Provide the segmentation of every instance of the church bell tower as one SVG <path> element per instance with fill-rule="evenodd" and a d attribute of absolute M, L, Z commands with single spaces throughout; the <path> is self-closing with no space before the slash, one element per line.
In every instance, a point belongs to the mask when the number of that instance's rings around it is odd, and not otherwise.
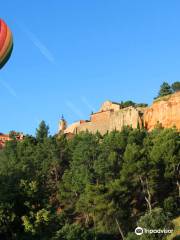
<path fill-rule="evenodd" d="M 64 133 L 65 129 L 67 128 L 67 124 L 66 119 L 65 121 L 63 114 L 60 121 L 59 120 L 58 133 L 62 134 L 60 133 Z"/>

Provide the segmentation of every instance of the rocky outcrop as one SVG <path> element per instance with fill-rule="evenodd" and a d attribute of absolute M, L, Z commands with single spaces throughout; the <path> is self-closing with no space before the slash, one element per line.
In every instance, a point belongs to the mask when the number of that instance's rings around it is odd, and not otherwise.
<path fill-rule="evenodd" d="M 109 131 L 113 131 L 115 129 L 119 131 L 125 126 L 129 126 L 133 128 L 138 128 L 136 127 L 142 128 L 143 124 L 143 116 L 144 108 L 138 108 L 130 106 L 130 107 L 125 108 L 118 111 L 116 111 L 112 112 L 111 116 L 110 121 Z"/>
<path fill-rule="evenodd" d="M 88 131 L 94 133 L 99 132 L 102 134 L 116 130 L 121 131 L 124 126 L 130 126 L 133 128 L 138 128 L 136 127 L 142 128 L 143 126 L 149 131 L 153 130 L 158 124 L 165 128 L 175 127 L 180 130 L 180 92 L 178 92 L 173 94 L 163 97 L 156 99 L 150 107 L 140 107 L 132 106 L 124 108 L 121 104 L 114 102 L 108 101 L 104 102 L 98 112 L 94 113 L 90 116 L 90 120 L 83 120 L 76 122 L 69 126 L 64 130 L 64 134 L 75 134 L 79 133 L 83 131 Z"/>
<path fill-rule="evenodd" d="M 180 130 L 180 92 L 178 92 L 173 94 L 162 97 L 154 101 L 154 102 L 150 107 L 146 108 L 145 112 L 144 113 L 144 125 L 148 131 L 150 131 L 154 129 L 157 125 L 158 124 L 162 125 L 162 127 L 167 128 L 175 127 Z"/>
<path fill-rule="evenodd" d="M 110 101 L 106 101 L 102 106 L 99 112 L 93 113 L 88 121 L 79 121 L 67 127 L 64 132 L 66 134 L 71 133 L 76 134 L 84 131 L 88 131 L 94 133 L 99 132 L 102 134 L 116 130 L 121 131 L 124 126 L 130 126 L 134 128 L 140 127 L 140 129 L 143 125 L 143 116 L 144 108 L 137 107 L 133 107 L 121 108 L 120 104 L 116 103 L 112 103 L 112 105 Z"/>

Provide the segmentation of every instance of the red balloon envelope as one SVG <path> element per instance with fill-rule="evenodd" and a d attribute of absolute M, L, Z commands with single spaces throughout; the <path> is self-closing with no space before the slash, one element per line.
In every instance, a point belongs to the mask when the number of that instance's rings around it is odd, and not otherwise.
<path fill-rule="evenodd" d="M 6 64 L 10 57 L 13 49 L 13 39 L 12 34 L 9 28 L 6 24 L 1 18 L 0 20 L 0 69 Z"/>

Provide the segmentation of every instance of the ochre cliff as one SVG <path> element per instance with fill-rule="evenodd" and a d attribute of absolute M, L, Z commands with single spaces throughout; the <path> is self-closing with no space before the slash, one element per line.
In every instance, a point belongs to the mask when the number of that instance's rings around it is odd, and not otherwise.
<path fill-rule="evenodd" d="M 87 130 L 93 133 L 100 132 L 101 134 L 105 134 L 108 130 L 110 132 L 114 130 L 121 130 L 123 126 L 131 126 L 136 129 L 138 125 L 142 127 L 142 122 L 140 109 L 137 109 L 133 107 L 129 107 L 123 109 L 117 110 L 113 110 L 113 109 L 95 113 L 91 115 L 90 121 L 87 121 L 84 123 L 79 124 L 76 129 L 76 133 L 82 132 Z"/>
<path fill-rule="evenodd" d="M 145 112 L 144 113 L 144 126 L 150 131 L 155 128 L 155 127 L 157 124 L 161 124 L 163 126 L 161 127 L 168 128 L 175 127 L 178 129 L 180 129 L 180 92 L 179 92 L 172 94 L 158 99 L 154 101 L 154 102 L 151 107 L 146 108 Z"/>
<path fill-rule="evenodd" d="M 150 107 L 140 107 L 132 106 L 124 108 L 120 103 L 113 102 L 109 101 L 104 102 L 98 112 L 91 114 L 90 119 L 85 121 L 83 120 L 78 121 L 67 127 L 64 121 L 64 119 L 60 121 L 59 133 L 70 134 L 76 134 L 83 131 L 87 131 L 94 133 L 99 132 L 104 135 L 107 131 L 120 130 L 125 126 L 131 126 L 132 128 L 143 127 L 143 126 L 149 131 L 153 130 L 158 124 L 165 128 L 175 127 L 180 130 L 180 92 L 178 92 L 173 94 L 163 97 L 156 99 Z"/>
<path fill-rule="evenodd" d="M 105 134 L 108 130 L 110 132 L 114 130 L 121 130 L 123 126 L 130 126 L 134 128 L 141 127 L 143 126 L 143 115 L 145 108 L 139 107 L 134 107 L 130 106 L 130 107 L 123 108 L 121 104 L 109 101 L 105 101 L 102 105 L 99 111 L 95 113 L 91 114 L 90 119 L 91 120 L 81 121 L 76 122 L 64 129 L 63 126 L 65 126 L 64 121 L 61 120 L 60 125 L 59 132 L 62 133 L 67 134 L 71 133 L 72 134 L 76 134 L 83 131 L 88 131 L 93 133 L 100 132 L 101 134 Z"/>

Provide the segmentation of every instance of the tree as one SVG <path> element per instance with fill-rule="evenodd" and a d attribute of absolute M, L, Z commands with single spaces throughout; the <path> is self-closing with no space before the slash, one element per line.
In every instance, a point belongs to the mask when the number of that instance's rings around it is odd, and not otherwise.
<path fill-rule="evenodd" d="M 65 171 L 62 177 L 62 180 L 59 191 L 59 200 L 65 204 L 67 208 L 72 207 L 79 197 L 84 191 L 87 184 L 91 183 L 93 180 L 93 163 L 95 160 L 97 156 L 98 152 L 98 146 L 99 138 L 97 134 L 94 135 L 87 132 L 85 132 L 76 136 L 69 144 L 69 150 L 71 153 L 71 160 L 69 164 L 69 168 L 65 170 Z"/>
<path fill-rule="evenodd" d="M 66 224 L 58 231 L 57 232 L 55 236 L 52 240 L 84 240 L 91 240 L 96 239 L 94 236 L 93 232 L 89 231 L 86 229 L 77 224 Z"/>
<path fill-rule="evenodd" d="M 174 92 L 180 91 L 180 82 L 176 81 L 178 82 L 174 82 L 172 85 L 172 88 Z"/>
<path fill-rule="evenodd" d="M 180 181 L 179 179 L 180 167 L 179 161 L 180 163 L 180 146 L 179 133 L 174 129 L 166 129 L 158 131 L 154 130 L 151 134 L 152 134 L 153 147 L 151 148 L 150 155 L 151 160 L 156 164 L 156 167 L 159 173 L 158 186 L 158 190 L 156 194 L 158 197 L 160 202 L 165 198 L 169 195 L 167 194 L 173 193 L 175 196 L 180 197 Z"/>
<path fill-rule="evenodd" d="M 154 208 L 151 213 L 147 213 L 143 216 L 142 216 L 138 222 L 138 226 L 150 230 L 168 229 L 172 229 L 172 227 L 168 218 L 164 212 L 163 209 L 159 208 Z M 142 240 L 158 240 L 165 239 L 166 235 L 167 234 L 161 233 L 154 233 L 152 234 L 142 234 L 139 239 Z"/>
<path fill-rule="evenodd" d="M 142 236 L 135 236 L 134 229 L 138 226 L 148 229 L 165 228 L 173 229 L 167 225 L 170 218 L 176 218 L 179 212 L 178 201 L 180 194 L 180 135 L 176 129 L 167 129 L 157 128 L 150 132 L 143 130 L 124 127 L 121 132 L 113 131 L 102 136 L 98 133 L 94 134 L 86 132 L 78 134 L 70 141 L 64 136 L 48 136 L 48 126 L 43 122 L 37 130 L 37 137 L 26 135 L 22 142 L 12 138 L 0 152 L 0 239 L 7 240 L 11 239 L 16 240 L 23 239 L 30 240 L 34 239 L 53 240 L 71 240 L 75 239 L 86 240 L 109 240 L 124 239 L 133 240 L 137 239 L 146 240 L 162 239 L 162 235 L 143 234 Z"/>
<path fill-rule="evenodd" d="M 151 213 L 147 213 L 143 216 L 141 216 L 137 224 L 137 226 L 142 228 L 143 230 L 143 234 L 138 236 L 134 233 L 133 232 L 129 233 L 126 239 L 127 240 L 150 240 L 158 240 L 167 239 L 167 234 L 161 233 L 149 233 L 144 231 L 146 230 L 162 230 L 166 229 L 167 230 L 171 230 L 173 226 L 163 210 L 164 209 L 158 208 L 154 208 Z"/>
<path fill-rule="evenodd" d="M 160 86 L 160 90 L 158 94 L 158 97 L 161 97 L 171 94 L 172 92 L 171 86 L 166 82 L 162 82 L 164 83 Z"/>
<path fill-rule="evenodd" d="M 39 127 L 40 128 L 36 129 L 36 137 L 39 142 L 43 142 L 43 140 L 47 138 L 49 133 L 49 127 L 50 126 L 46 125 L 45 121 L 41 121 L 40 125 L 39 123 Z"/>
<path fill-rule="evenodd" d="M 96 177 L 96 181 L 99 183 L 105 182 L 117 178 L 119 175 L 120 168 L 122 167 L 122 157 L 126 147 L 127 143 L 128 135 L 130 131 L 129 129 L 124 129 L 120 132 L 114 131 L 105 136 L 104 137 L 99 147 L 99 153 L 97 159 L 95 159 L 94 164 L 94 169 Z"/>
<path fill-rule="evenodd" d="M 132 106 L 135 106 L 136 105 L 133 101 L 129 100 L 128 101 L 122 102 L 121 103 L 121 104 L 123 107 L 124 108 Z"/>
<path fill-rule="evenodd" d="M 101 233 L 101 232 L 105 233 L 109 233 L 119 235 L 124 239 L 124 236 L 122 228 L 121 228 L 127 215 L 126 216 L 127 209 L 126 211 L 126 207 L 119 207 L 122 205 L 120 204 L 125 205 L 125 201 L 121 201 L 121 199 L 119 199 L 116 203 L 114 193 L 118 190 L 114 188 L 113 184 L 109 184 L 109 186 L 105 186 L 101 184 L 102 185 L 87 185 L 85 191 L 81 196 L 78 202 L 76 207 L 80 214 L 80 211 L 84 216 L 86 226 L 87 225 L 93 225 L 96 231 L 96 232 Z M 124 192 L 119 189 L 119 192 Z"/>

